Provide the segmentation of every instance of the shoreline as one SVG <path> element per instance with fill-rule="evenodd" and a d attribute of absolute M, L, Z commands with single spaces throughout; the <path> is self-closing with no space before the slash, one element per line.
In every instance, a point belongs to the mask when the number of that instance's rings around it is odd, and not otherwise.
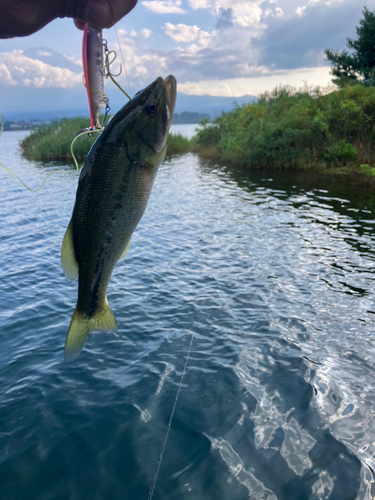
<path fill-rule="evenodd" d="M 222 158 L 216 147 L 200 148 L 195 142 L 192 146 L 192 141 L 196 141 L 196 136 L 190 140 L 178 134 L 177 136 L 172 134 L 173 140 L 171 145 L 169 145 L 166 157 L 174 155 L 181 155 L 189 153 L 195 154 L 204 159 L 226 167 L 244 172 L 263 172 L 268 175 L 285 175 L 298 178 L 322 180 L 326 179 L 332 182 L 339 180 L 352 181 L 354 188 L 368 191 L 375 190 L 375 175 L 367 174 L 359 170 L 357 164 L 351 164 L 340 167 L 330 167 L 321 162 L 320 164 L 312 163 L 300 168 L 296 167 L 286 168 L 267 166 L 259 166 L 255 167 L 248 164 Z M 31 159 L 26 156 L 21 141 L 20 144 L 23 156 L 30 161 L 35 161 L 47 163 L 53 161 L 65 161 L 74 164 L 70 152 L 66 152 L 59 155 L 53 155 L 37 159 L 33 158 Z M 76 154 L 77 161 L 82 162 L 85 158 L 87 154 Z"/>
<path fill-rule="evenodd" d="M 375 112 L 372 103 L 375 99 L 375 88 L 357 87 L 346 88 L 324 95 L 278 89 L 273 94 L 259 97 L 258 102 L 240 107 L 235 106 L 233 110 L 214 119 L 211 123 L 207 120 L 197 124 L 189 124 L 190 127 L 198 127 L 194 136 L 187 137 L 178 131 L 169 133 L 167 156 L 190 152 L 208 160 L 246 171 L 260 171 L 317 178 L 344 179 L 367 191 L 375 189 Z M 83 117 L 60 120 L 34 130 L 20 142 L 22 153 L 27 160 L 44 162 L 57 161 L 73 162 L 70 152 L 70 147 L 77 131 L 88 126 L 88 119 Z M 95 137 L 82 137 L 74 143 L 74 154 L 78 162 L 83 161 L 95 139 Z"/>

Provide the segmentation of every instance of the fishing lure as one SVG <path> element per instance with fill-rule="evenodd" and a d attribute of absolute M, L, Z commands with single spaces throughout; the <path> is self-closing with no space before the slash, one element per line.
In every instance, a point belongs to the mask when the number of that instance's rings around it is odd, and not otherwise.
<path fill-rule="evenodd" d="M 116 60 L 116 52 L 108 49 L 108 44 L 106 40 L 102 38 L 102 30 L 93 28 L 86 23 L 84 29 L 82 46 L 83 78 L 83 82 L 87 92 L 90 117 L 90 127 L 78 131 L 71 143 L 70 150 L 76 169 L 74 174 L 79 173 L 82 167 L 78 165 L 74 152 L 75 141 L 85 135 L 92 136 L 93 133 L 101 133 L 104 129 L 105 123 L 110 110 L 108 97 L 104 91 L 104 78 L 110 78 L 112 81 L 124 94 L 130 101 L 130 97 L 114 79 L 121 74 L 121 66 L 120 72 L 116 75 L 111 72 L 110 65 Z M 64 171 L 55 171 L 47 175 L 40 186 L 36 189 L 32 189 L 25 184 L 13 171 L 0 162 L 0 166 L 3 167 L 12 178 L 17 178 L 27 190 L 34 192 L 39 191 L 44 185 L 46 181 L 50 176 L 63 173 L 73 173 Z M 1 121 L 0 128 L 0 137 L 4 127 L 4 117 L 0 114 Z M 100 112 L 104 109 L 104 116 L 100 124 Z"/>

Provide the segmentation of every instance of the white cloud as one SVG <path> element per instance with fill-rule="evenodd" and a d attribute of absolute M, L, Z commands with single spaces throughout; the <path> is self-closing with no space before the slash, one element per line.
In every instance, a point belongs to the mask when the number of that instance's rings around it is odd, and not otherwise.
<path fill-rule="evenodd" d="M 6 86 L 11 86 L 20 85 L 42 87 L 72 88 L 77 85 L 82 83 L 82 76 L 68 69 L 55 67 L 38 60 L 29 58 L 23 55 L 22 51 L 18 50 L 14 50 L 11 52 L 6 52 L 0 53 L 0 83 Z"/>
<path fill-rule="evenodd" d="M 187 0 L 193 10 L 202 9 L 209 9 L 213 15 L 219 15 L 221 11 L 230 9 L 233 17 L 233 22 L 241 26 L 249 26 L 260 22 L 263 11 L 260 6 L 263 2 L 263 0 L 252 0 L 248 1 L 240 0 Z"/>
<path fill-rule="evenodd" d="M 135 38 L 139 36 L 142 38 L 147 39 L 152 35 L 152 31 L 148 29 L 143 29 L 138 32 L 138 33 L 133 29 L 129 32 L 128 32 L 123 29 L 119 29 L 118 32 L 119 36 L 123 36 L 128 35 L 133 38 Z"/>
<path fill-rule="evenodd" d="M 194 41 L 199 35 L 201 29 L 196 26 L 189 26 L 181 24 L 174 25 L 166 21 L 165 26 L 165 31 L 167 35 L 177 42 L 186 42 L 188 43 Z"/>
<path fill-rule="evenodd" d="M 188 3 L 193 10 L 201 9 L 205 9 L 212 8 L 212 4 L 213 5 L 211 0 L 188 0 Z"/>
<path fill-rule="evenodd" d="M 126 33 L 123 29 L 118 31 L 125 69 L 117 80 L 126 88 L 129 80 L 131 86 L 139 88 L 150 83 L 156 77 L 164 74 L 167 70 L 167 57 L 163 54 L 158 54 L 144 47 L 133 39 L 126 36 Z"/>
<path fill-rule="evenodd" d="M 216 31 L 213 31 L 211 34 L 203 31 L 201 30 L 199 34 L 199 41 L 202 47 L 205 48 L 209 46 L 212 41 L 216 36 L 217 35 Z"/>
<path fill-rule="evenodd" d="M 302 7 L 298 7 L 296 10 L 296 14 L 301 17 L 306 8 L 306 6 Z"/>
<path fill-rule="evenodd" d="M 330 5 L 330 2 L 325 0 L 309 0 L 307 4 L 305 6 L 299 7 L 295 11 L 298 16 L 301 17 L 303 16 L 307 8 L 313 4 L 322 3 L 326 5 Z"/>
<path fill-rule="evenodd" d="M 179 14 L 186 14 L 186 11 L 180 7 L 182 0 L 146 0 L 141 2 L 144 7 L 149 10 L 156 13 L 163 14 L 172 14 L 170 13 Z"/>
<path fill-rule="evenodd" d="M 257 2 L 242 2 L 233 5 L 234 23 L 235 23 L 243 27 L 246 27 L 260 23 L 263 11 Z"/>
<path fill-rule="evenodd" d="M 278 18 L 283 16 L 283 11 L 280 7 L 276 7 L 275 10 L 269 9 L 263 11 L 263 16 L 264 18 L 271 17 L 275 16 L 274 17 Z"/>
<path fill-rule="evenodd" d="M 78 66 L 82 67 L 83 66 L 82 61 L 81 55 L 75 54 L 77 55 L 72 56 L 68 56 L 64 55 L 64 57 Z"/>
<path fill-rule="evenodd" d="M 281 17 L 284 13 L 281 7 L 277 6 L 277 2 L 271 0 L 268 2 L 264 2 L 264 0 L 252 0 L 248 1 L 240 0 L 188 0 L 188 4 L 193 10 L 202 9 L 207 9 L 214 15 L 219 15 L 222 10 L 230 10 L 231 12 L 234 24 L 243 27 L 247 27 L 256 25 L 260 23 L 262 18 L 273 17 Z M 274 8 L 270 8 L 263 10 L 263 3 L 269 3 Z M 321 0 L 309 0 L 313 2 Z"/>
<path fill-rule="evenodd" d="M 50 56 L 52 55 L 51 52 L 43 51 L 39 50 L 35 53 L 37 53 L 37 55 L 42 56 Z"/>
<path fill-rule="evenodd" d="M 12 78 L 12 75 L 5 63 L 0 61 L 0 84 L 6 86 L 13 86 L 17 85 L 17 81 L 16 80 Z"/>
<path fill-rule="evenodd" d="M 318 67 L 314 68 L 301 68 L 297 70 L 277 71 L 272 72 L 266 69 L 262 70 L 262 76 L 250 78 L 239 78 L 179 83 L 178 87 L 181 92 L 191 95 L 205 95 L 220 96 L 239 97 L 245 95 L 258 95 L 267 90 L 272 90 L 278 85 L 290 85 L 298 88 L 304 86 L 305 81 L 312 86 L 328 86 L 331 79 L 328 67 Z"/>
<path fill-rule="evenodd" d="M 140 30 L 139 34 L 142 38 L 147 39 L 152 35 L 152 31 L 148 29 L 144 29 Z"/>
<path fill-rule="evenodd" d="M 129 47 L 129 41 L 122 41 L 126 47 L 127 59 L 126 68 L 132 85 L 139 86 L 149 83 L 151 79 L 166 72 L 174 74 L 178 81 L 180 90 L 194 88 L 196 92 L 223 95 L 243 93 L 261 93 L 265 84 L 271 88 L 282 82 L 299 87 L 302 77 L 312 83 L 328 83 L 331 78 L 328 65 L 317 71 L 319 65 L 325 64 L 323 50 L 314 46 L 308 41 L 304 44 L 299 43 L 293 44 L 293 39 L 299 40 L 299 33 L 292 29 L 296 26 L 300 29 L 300 20 L 294 12 L 301 0 L 292 0 L 292 6 L 285 0 L 211 0 L 188 0 L 189 7 L 204 8 L 217 12 L 219 22 L 215 31 L 207 32 L 202 29 L 197 16 L 196 21 L 190 25 L 181 23 L 164 22 L 163 29 L 170 39 L 169 43 L 162 48 L 138 43 Z M 324 0 L 319 0 L 319 3 L 312 1 L 313 7 L 324 4 Z M 309 72 L 308 67 L 312 67 L 314 79 Z M 251 90 L 246 90 L 246 86 L 255 87 Z M 141 75 L 138 82 L 136 75 Z M 239 80 L 247 82 L 239 84 Z M 279 37 L 274 34 L 281 32 Z"/>
<path fill-rule="evenodd" d="M 175 41 L 181 43 L 188 43 L 192 42 L 197 39 L 200 45 L 198 46 L 194 44 L 184 49 L 179 48 L 183 53 L 187 53 L 192 55 L 201 49 L 209 47 L 212 43 L 216 36 L 216 31 L 213 31 L 211 34 L 202 30 L 196 26 L 190 26 L 182 24 L 173 25 L 173 24 L 166 22 L 164 28 L 167 35 Z"/>

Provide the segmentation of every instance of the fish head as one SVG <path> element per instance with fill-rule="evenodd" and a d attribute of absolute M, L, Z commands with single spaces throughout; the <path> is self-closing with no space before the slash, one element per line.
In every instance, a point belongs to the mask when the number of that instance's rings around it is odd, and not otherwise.
<path fill-rule="evenodd" d="M 164 79 L 160 77 L 147 87 L 138 93 L 115 115 L 111 121 L 115 141 L 119 141 L 127 148 L 127 156 L 135 162 L 142 164 L 145 169 L 156 169 L 164 159 L 166 151 L 166 143 L 173 116 L 176 100 L 176 91 L 177 85 L 176 80 L 172 75 Z"/>

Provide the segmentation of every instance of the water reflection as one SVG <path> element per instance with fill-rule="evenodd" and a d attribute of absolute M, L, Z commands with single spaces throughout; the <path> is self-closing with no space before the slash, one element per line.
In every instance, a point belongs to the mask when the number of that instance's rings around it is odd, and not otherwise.
<path fill-rule="evenodd" d="M 0 289 L 4 298 L 1 311 L 0 362 L 1 425 L 0 480 L 2 499 L 61 498 L 95 499 L 147 498 L 181 377 L 192 332 L 194 341 L 154 497 L 166 499 L 223 499 L 334 500 L 375 498 L 373 489 L 374 451 L 374 293 L 371 279 L 374 262 L 374 201 L 342 184 L 319 185 L 307 179 L 242 172 L 188 155 L 171 157 L 160 170 L 148 210 L 135 234 L 127 259 L 115 268 L 108 295 L 120 326 L 118 334 L 90 336 L 80 362 L 67 367 L 62 360 L 62 349 L 77 288 L 64 280 L 60 267 L 59 248 L 72 207 L 76 184 L 73 176 L 53 178 L 37 196 L 26 192 L 6 178 L 2 195 L 0 226 Z M 25 177 L 33 178 L 36 166 L 19 161 L 12 145 L 6 155 Z"/>
<path fill-rule="evenodd" d="M 269 225 L 275 234 L 276 248 L 283 260 L 275 258 L 278 268 L 273 278 L 278 284 L 278 291 L 266 301 L 273 310 L 274 324 L 300 347 L 308 369 L 304 378 L 313 387 L 315 396 L 309 405 L 316 408 L 326 428 L 368 467 L 373 471 L 374 446 L 371 428 L 375 419 L 371 401 L 374 401 L 374 388 L 366 380 L 373 378 L 373 342 L 374 324 L 371 316 L 374 312 L 372 273 L 374 257 L 374 243 L 373 212 L 368 209 L 373 207 L 374 199 L 361 193 L 350 193 L 350 201 L 341 196 L 351 190 L 348 186 L 332 187 L 329 191 L 310 187 L 308 180 L 300 178 L 298 184 L 286 186 L 285 180 L 277 176 L 267 180 L 260 174 L 228 170 L 225 174 L 254 196 L 248 202 L 262 206 L 263 226 Z M 311 466 L 309 456 L 316 439 L 302 429 L 294 418 L 292 427 L 287 424 L 290 414 L 278 415 L 275 395 L 270 401 L 259 395 L 259 404 L 254 414 L 255 426 L 255 442 L 268 447 L 274 435 L 283 430 L 279 451 L 292 470 L 300 475 Z M 323 474 L 328 487 L 314 485 L 311 491 L 323 498 L 331 498 L 335 478 Z M 246 381 L 253 395 L 266 386 L 259 383 L 260 377 L 247 374 Z M 200 170 L 206 176 L 218 175 L 222 179 L 226 178 L 219 167 L 203 165 Z M 373 480 L 368 468 L 365 482 L 370 486 Z M 272 209 L 272 222 L 267 221 L 267 213 Z M 251 364 L 259 364 L 259 352 Z M 372 498 L 371 489 L 362 495 Z M 294 325 L 289 319 L 294 316 Z M 315 361 L 309 363 L 309 357 Z"/>

